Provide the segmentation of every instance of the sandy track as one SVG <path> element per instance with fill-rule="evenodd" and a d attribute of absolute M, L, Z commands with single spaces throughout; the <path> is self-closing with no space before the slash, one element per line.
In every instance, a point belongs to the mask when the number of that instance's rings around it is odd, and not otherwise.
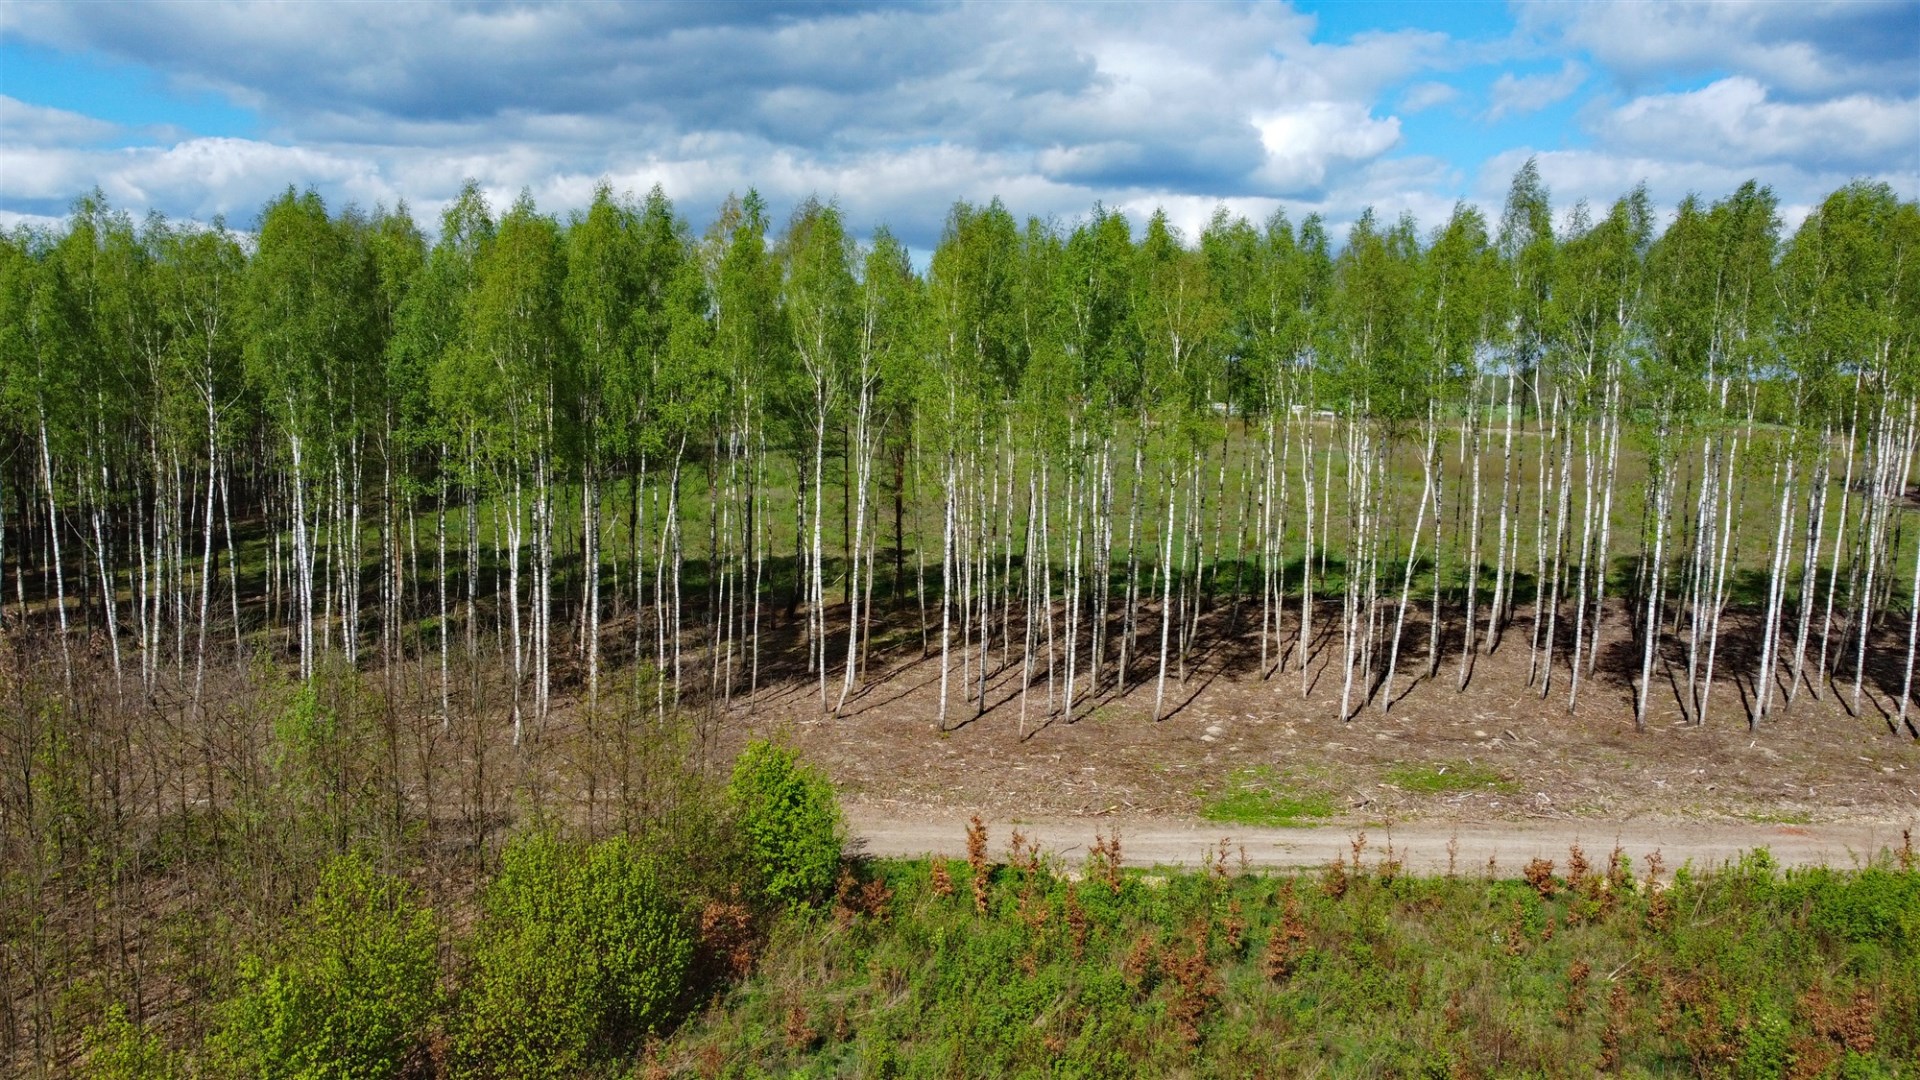
<path fill-rule="evenodd" d="M 1568 821 L 1465 823 L 1415 823 L 1367 830 L 1366 862 L 1378 861 L 1390 840 L 1395 855 L 1413 872 L 1447 872 L 1450 842 L 1457 842 L 1452 862 L 1461 873 L 1483 871 L 1491 859 L 1500 874 L 1517 877 L 1520 867 L 1535 856 L 1565 863 L 1570 847 L 1577 844 L 1594 864 L 1601 865 L 1617 844 L 1632 858 L 1636 871 L 1655 850 L 1669 869 L 1690 861 L 1697 867 L 1710 867 L 1762 846 L 1782 865 L 1851 867 L 1865 863 L 1875 853 L 1901 846 L 1903 827 L 1920 834 L 1920 823 L 1788 825 Z M 1293 868 L 1325 865 L 1337 854 L 1349 857 L 1357 829 L 1348 826 L 1266 829 L 1162 818 L 1133 819 L 1090 817 L 1020 821 L 1017 826 L 1028 839 L 1072 867 L 1084 860 L 1097 834 L 1119 830 L 1125 864 L 1197 866 L 1227 837 L 1235 864 L 1243 847 L 1248 862 L 1260 867 Z M 855 804 L 846 808 L 854 850 L 878 857 L 966 856 L 964 820 L 910 820 L 889 816 L 883 807 Z M 1015 823 L 988 821 L 993 857 L 1002 859 Z"/>

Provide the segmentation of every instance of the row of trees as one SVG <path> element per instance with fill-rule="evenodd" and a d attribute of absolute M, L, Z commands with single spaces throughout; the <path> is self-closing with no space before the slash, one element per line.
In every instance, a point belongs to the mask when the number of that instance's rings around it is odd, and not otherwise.
<path fill-rule="evenodd" d="M 0 620 L 51 637 L 72 679 L 76 651 L 98 653 L 127 692 L 177 686 L 199 708 L 210 665 L 269 649 L 310 674 L 320 658 L 431 677 L 444 716 L 479 689 L 482 658 L 508 670 L 514 741 L 550 716 L 556 685 L 597 703 L 608 668 L 651 670 L 658 706 L 695 690 L 724 701 L 802 672 L 823 711 L 839 711 L 869 679 L 870 645 L 912 639 L 939 658 L 939 724 L 988 708 L 990 682 L 1016 684 L 1021 728 L 1152 679 L 1154 716 L 1168 712 L 1167 682 L 1226 655 L 1309 691 L 1323 671 L 1339 674 L 1341 715 L 1390 708 L 1412 678 L 1468 685 L 1478 660 L 1523 634 L 1528 685 L 1574 709 L 1602 664 L 1631 690 L 1640 724 L 1671 695 L 1685 720 L 1705 723 L 1717 675 L 1743 682 L 1749 723 L 1831 683 L 1856 713 L 1876 678 L 1907 722 L 1920 568 L 1903 524 L 1920 405 L 1920 208 L 1878 185 L 1836 190 L 1786 237 L 1772 192 L 1752 182 L 1714 203 L 1688 197 L 1663 224 L 1643 191 L 1557 214 L 1531 162 L 1516 175 L 1498 222 L 1463 203 L 1437 228 L 1364 214 L 1337 245 L 1319 218 L 1252 223 L 1221 212 L 1189 243 L 1158 213 L 1142 229 L 1102 206 L 1069 225 L 960 202 L 923 274 L 885 228 L 857 243 L 835 205 L 806 201 L 777 232 L 758 196 L 732 201 L 695 237 L 658 189 L 639 201 L 600 188 L 588 209 L 559 221 L 523 196 L 500 214 L 469 184 L 429 242 L 405 209 L 330 213 L 316 194 L 290 191 L 265 206 L 253 234 L 114 213 L 98 194 L 81 199 L 64 231 L 15 230 L 0 247 Z"/>

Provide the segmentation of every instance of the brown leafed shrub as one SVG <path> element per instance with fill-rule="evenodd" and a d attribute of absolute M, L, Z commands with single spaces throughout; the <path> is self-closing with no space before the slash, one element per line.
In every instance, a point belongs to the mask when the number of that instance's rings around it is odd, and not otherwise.
<path fill-rule="evenodd" d="M 1850 1050 L 1862 1053 L 1870 1052 L 1876 1044 L 1875 1023 L 1879 1009 L 1870 990 L 1858 989 L 1849 1004 L 1841 1006 L 1830 1003 L 1818 989 L 1811 991 L 1802 999 L 1802 1008 L 1816 1034 Z"/>
<path fill-rule="evenodd" d="M 1790 1048 L 1791 1065 L 1786 1074 L 1788 1080 L 1817 1080 L 1830 1075 L 1829 1070 L 1841 1059 L 1842 1051 L 1832 1044 L 1811 1036 L 1802 1036 L 1794 1041 Z"/>
<path fill-rule="evenodd" d="M 1205 862 L 1213 877 L 1223 880 L 1230 876 L 1229 859 L 1233 851 L 1233 843 L 1230 837 L 1221 837 L 1218 842 L 1215 850 L 1206 854 Z M 1241 861 L 1245 863 L 1244 846 L 1241 850 Z"/>
<path fill-rule="evenodd" d="M 1222 987 L 1206 953 L 1209 929 L 1205 920 L 1196 920 L 1188 933 L 1189 942 L 1187 948 L 1168 948 L 1160 962 L 1173 989 L 1167 1012 L 1178 1036 L 1189 1046 L 1196 1045 L 1201 1039 L 1200 1025 L 1215 1006 Z"/>
<path fill-rule="evenodd" d="M 851 1037 L 853 1029 L 844 1004 L 835 1007 L 832 1014 L 832 1031 L 833 1039 L 837 1042 L 845 1042 Z"/>
<path fill-rule="evenodd" d="M 1038 843 L 1030 840 L 1017 828 L 1012 831 L 1010 841 L 1008 865 L 1029 874 L 1036 873 L 1039 868 L 1039 850 Z"/>
<path fill-rule="evenodd" d="M 1581 892 L 1588 881 L 1591 866 L 1579 844 L 1572 844 L 1569 849 L 1567 868 L 1567 885 L 1570 891 Z"/>
<path fill-rule="evenodd" d="M 1087 876 L 1089 880 L 1097 879 L 1105 883 L 1115 896 L 1121 892 L 1120 870 L 1122 862 L 1120 833 L 1116 827 L 1110 837 L 1103 838 L 1098 832 L 1087 863 Z"/>
<path fill-rule="evenodd" d="M 1631 890 L 1632 884 L 1629 859 L 1625 852 L 1620 846 L 1616 845 L 1609 858 L 1605 903 L 1605 909 L 1610 912 L 1618 902 L 1619 898 Z"/>
<path fill-rule="evenodd" d="M 1282 885 L 1281 892 L 1284 902 L 1283 916 L 1279 928 L 1270 934 L 1263 958 L 1263 971 L 1268 979 L 1282 982 L 1289 979 L 1306 953 L 1308 936 L 1293 883 L 1289 881 Z"/>
<path fill-rule="evenodd" d="M 933 863 L 931 875 L 931 884 L 932 890 L 936 896 L 943 898 L 951 897 L 955 890 L 952 878 L 948 870 L 944 859 L 936 859 Z"/>
<path fill-rule="evenodd" d="M 1630 1022 L 1631 996 L 1626 980 L 1617 978 L 1609 994 L 1607 1022 L 1601 1034 L 1602 1054 L 1599 1063 L 1599 1069 L 1604 1072 L 1616 1071 L 1620 1066 L 1622 1043 L 1631 1035 Z"/>
<path fill-rule="evenodd" d="M 1046 894 L 1038 889 L 1031 879 L 1023 889 L 1019 898 L 1019 914 L 1021 919 L 1029 928 L 1030 936 L 1036 938 L 1051 917 L 1052 905 Z"/>
<path fill-rule="evenodd" d="M 850 870 L 842 866 L 836 891 L 835 918 L 843 926 L 857 917 L 863 916 L 883 922 L 889 914 L 893 891 L 881 880 L 876 878 L 861 883 Z"/>
<path fill-rule="evenodd" d="M 1241 951 L 1246 926 L 1241 903 L 1236 899 L 1230 901 L 1228 916 L 1223 926 L 1223 940 L 1230 955 L 1238 956 Z"/>
<path fill-rule="evenodd" d="M 1505 934 L 1505 951 L 1510 956 L 1517 956 L 1524 950 L 1526 943 L 1525 918 L 1525 908 L 1516 900 L 1512 906 L 1511 918 Z"/>
<path fill-rule="evenodd" d="M 1673 914 L 1672 901 L 1659 882 L 1659 873 L 1663 864 L 1661 853 L 1657 850 L 1648 856 L 1647 874 L 1643 886 L 1647 894 L 1646 921 L 1649 928 L 1658 931 L 1665 931 L 1670 924 Z"/>
<path fill-rule="evenodd" d="M 1557 883 L 1554 877 L 1554 865 L 1553 861 L 1536 857 L 1528 862 L 1523 869 L 1523 876 L 1527 883 L 1537 891 L 1542 899 L 1551 899 L 1557 890 Z"/>
<path fill-rule="evenodd" d="M 1565 1004 L 1560 1017 L 1563 1023 L 1569 1026 L 1576 1024 L 1584 1014 L 1585 1010 L 1588 981 L 1591 975 L 1591 967 L 1583 960 L 1576 960 L 1569 968 L 1567 976 L 1567 995 Z"/>
<path fill-rule="evenodd" d="M 1144 929 L 1135 939 L 1122 963 L 1122 975 L 1128 985 L 1138 991 L 1150 990 L 1159 973 L 1159 953 L 1157 935 Z"/>
<path fill-rule="evenodd" d="M 1646 914 L 1648 927 L 1656 931 L 1665 931 L 1671 924 L 1674 913 L 1672 899 L 1663 889 L 1655 892 L 1649 897 Z"/>
<path fill-rule="evenodd" d="M 1328 865 L 1323 877 L 1321 889 L 1330 898 L 1339 899 L 1345 896 L 1350 885 L 1349 876 L 1344 861 L 1337 857 Z"/>
<path fill-rule="evenodd" d="M 971 819 L 967 832 L 968 862 L 972 872 L 972 888 L 977 911 L 983 915 L 988 911 L 990 869 L 987 859 L 988 841 L 987 828 L 977 813 Z"/>
<path fill-rule="evenodd" d="M 811 1026 L 806 1009 L 802 1003 L 795 1001 L 790 1004 L 787 1015 L 784 1033 L 785 1045 L 790 1050 L 804 1050 L 812 1048 L 819 1041 L 819 1033 Z"/>
<path fill-rule="evenodd" d="M 698 950 L 728 981 L 738 981 L 750 974 L 755 960 L 755 938 L 751 912 L 747 906 L 737 900 L 710 900 L 703 906 L 698 919 Z"/>
<path fill-rule="evenodd" d="M 1076 891 L 1068 889 L 1065 904 L 1065 916 L 1071 942 L 1072 954 L 1076 961 L 1082 958 L 1090 930 L 1090 920 L 1078 900 Z"/>
<path fill-rule="evenodd" d="M 1391 884 L 1400 874 L 1403 868 L 1403 861 L 1397 857 L 1390 834 L 1384 853 L 1376 869 L 1376 874 L 1382 884 Z"/>
<path fill-rule="evenodd" d="M 1714 1075 L 1731 1063 L 1739 1047 L 1723 1022 L 1723 997 L 1714 985 L 1695 973 L 1663 978 L 1660 1023 L 1662 1031 L 1670 1038 L 1677 1038 L 1686 1050 L 1698 1074 Z"/>

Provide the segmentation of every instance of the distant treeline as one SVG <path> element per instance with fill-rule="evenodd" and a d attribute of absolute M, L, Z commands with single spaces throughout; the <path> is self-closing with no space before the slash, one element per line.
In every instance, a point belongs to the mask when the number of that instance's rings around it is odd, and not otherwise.
<path fill-rule="evenodd" d="M 1644 189 L 1557 215 L 1531 162 L 1516 175 L 1498 222 L 1463 204 L 1436 228 L 1363 214 L 1337 246 L 1318 217 L 1253 223 L 1219 212 L 1197 238 L 1099 207 L 1070 226 L 958 202 L 924 275 L 885 228 L 858 244 L 835 206 L 808 200 L 777 228 L 757 195 L 730 201 L 697 237 L 658 188 L 640 201 L 600 188 L 590 207 L 561 221 L 523 197 L 499 213 L 469 183 L 429 244 L 405 208 L 330 212 L 316 193 L 290 190 L 263 207 L 253 235 L 113 212 L 98 193 L 80 199 L 63 231 L 15 230 L 0 245 L 0 619 L 70 658 L 88 641 L 122 683 L 203 690 L 209 664 L 268 650 L 311 672 L 320 657 L 436 670 L 441 708 L 452 709 L 454 656 L 496 655 L 511 673 L 513 730 L 546 717 L 563 673 L 593 702 L 609 664 L 655 668 L 660 702 L 695 689 L 722 699 L 803 668 L 829 711 L 862 683 L 876 620 L 941 656 L 940 715 L 983 708 L 989 668 L 1046 688 L 1046 712 L 1070 717 L 1096 694 L 1155 679 L 1154 714 L 1208 641 L 1257 642 L 1261 676 L 1339 670 L 1343 716 L 1394 701 L 1396 679 L 1470 679 L 1476 656 L 1524 633 L 1530 683 L 1574 708 L 1610 626 L 1643 724 L 1657 668 L 1674 671 L 1684 717 L 1703 721 L 1715 675 L 1745 681 L 1749 720 L 1839 679 L 1855 712 L 1867 686 L 1908 708 L 1919 546 L 1902 537 L 1920 397 L 1920 208 L 1879 184 L 1840 188 L 1785 237 L 1773 193 L 1754 182 L 1715 202 L 1688 197 L 1661 229 Z M 1722 615 L 1751 619 L 1751 647 L 1722 653 Z"/>

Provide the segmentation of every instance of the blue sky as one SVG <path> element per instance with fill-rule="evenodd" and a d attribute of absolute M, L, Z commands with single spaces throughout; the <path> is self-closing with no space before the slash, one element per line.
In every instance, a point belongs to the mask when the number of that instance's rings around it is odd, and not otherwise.
<path fill-rule="evenodd" d="M 249 225 L 265 199 L 289 185 L 317 188 L 332 205 L 408 203 L 427 226 L 469 176 L 501 204 L 525 188 L 552 213 L 583 206 L 599 179 L 638 193 L 658 182 L 697 228 L 728 193 L 758 187 L 778 213 L 809 194 L 838 200 L 857 229 L 886 223 L 916 248 L 930 247 L 953 200 L 1001 197 L 1014 213 L 1075 218 L 1099 201 L 1140 220 L 1160 206 L 1191 236 L 1219 204 L 1248 217 L 1319 212 L 1339 227 L 1367 207 L 1437 226 L 1458 199 L 1495 213 L 1515 168 L 1535 156 L 1560 208 L 1609 202 L 1642 180 L 1662 207 L 1692 191 L 1714 199 L 1751 177 L 1774 188 L 1790 226 L 1826 192 L 1857 177 L 1887 182 L 1906 199 L 1920 194 L 1920 3 L 1431 3 L 898 5 L 805 3 L 592 5 L 150 3 L 126 6 L 12 1 L 0 6 L 0 224 L 54 221 L 78 193 L 99 186 L 118 208 Z"/>

